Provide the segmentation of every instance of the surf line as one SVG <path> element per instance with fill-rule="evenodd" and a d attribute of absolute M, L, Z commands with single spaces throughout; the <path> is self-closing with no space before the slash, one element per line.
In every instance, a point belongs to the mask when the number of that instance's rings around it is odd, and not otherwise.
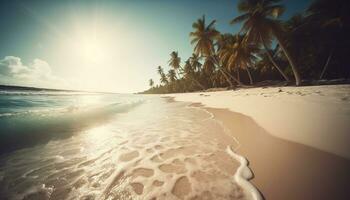
<path fill-rule="evenodd" d="M 235 181 L 236 182 L 241 186 L 242 186 L 245 191 L 250 193 L 252 198 L 252 200 L 262 200 L 264 199 L 258 189 L 250 182 L 248 181 L 253 178 L 253 174 L 252 170 L 248 167 L 249 163 L 249 162 L 245 157 L 238 154 L 236 152 L 241 146 L 240 142 L 235 137 L 228 133 L 231 131 L 219 120 L 215 119 L 215 118 L 214 114 L 210 112 L 201 106 L 193 106 L 189 105 L 188 108 L 193 108 L 202 110 L 211 116 L 209 118 L 204 120 L 212 120 L 220 125 L 223 129 L 225 134 L 232 138 L 237 145 L 233 150 L 231 146 L 227 146 L 226 151 L 229 155 L 231 157 L 235 160 L 237 160 L 240 164 L 240 165 L 237 170 L 233 177 Z"/>
<path fill-rule="evenodd" d="M 258 191 L 256 187 L 254 187 L 252 183 L 247 180 L 249 180 L 253 178 L 253 174 L 251 170 L 248 166 L 249 164 L 248 160 L 244 157 L 234 152 L 230 146 L 227 146 L 226 151 L 229 155 L 240 163 L 240 165 L 237 170 L 234 176 L 234 180 L 240 185 L 247 191 L 252 195 L 252 199 L 255 200 L 263 200 L 263 198 L 259 191 Z"/>

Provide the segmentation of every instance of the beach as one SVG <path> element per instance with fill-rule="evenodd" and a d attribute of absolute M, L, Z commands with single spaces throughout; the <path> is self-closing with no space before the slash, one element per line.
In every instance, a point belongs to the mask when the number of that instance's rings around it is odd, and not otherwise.
<path fill-rule="evenodd" d="M 12 91 L 1 96 L 7 104 L 7 113 L 0 117 L 1 126 L 13 137 L 1 134 L 1 142 L 5 144 L 18 144 L 15 149 L 4 151 L 0 156 L 0 199 L 23 199 L 27 200 L 48 199 L 202 199 L 262 199 L 256 188 L 247 179 L 251 178 L 251 171 L 246 165 L 246 159 L 233 152 L 240 146 L 237 142 L 211 113 L 191 103 L 178 102 L 158 96 L 85 93 L 63 92 L 20 92 Z M 31 106 L 28 113 L 28 101 L 35 105 L 39 102 L 49 104 L 51 109 Z M 16 112 L 11 112 L 11 105 L 23 103 L 23 112 L 16 106 Z M 14 122 L 18 126 L 10 126 Z"/>
<path fill-rule="evenodd" d="M 58 1 L 29 0 L 25 1 L 4 1 L 1 6 L 0 59 L 0 200 L 350 200 L 350 70 L 349 65 L 350 39 L 350 5 L 348 1 L 315 0 L 293 1 L 274 0 L 186 1 L 78 1 L 64 0 Z"/>
<path fill-rule="evenodd" d="M 348 181 L 350 177 L 349 143 L 350 139 L 349 132 L 350 128 L 348 123 L 349 115 L 349 99 L 350 89 L 349 85 L 341 85 L 337 86 L 321 86 L 292 88 L 284 87 L 278 87 L 243 89 L 236 91 L 228 91 L 179 94 L 168 95 L 179 101 L 196 102 L 198 106 L 202 107 L 208 111 L 228 129 L 230 134 L 238 140 L 240 145 L 236 152 L 247 158 L 255 177 L 251 181 L 259 190 L 265 199 L 349 199 L 348 186 Z"/>
<path fill-rule="evenodd" d="M 349 199 L 348 186 L 350 163 L 347 150 L 349 125 L 345 123 L 348 118 L 349 85 L 334 86 L 253 88 L 236 90 L 158 95 L 139 95 L 49 91 L 3 91 L 0 100 L 7 103 L 0 117 L 2 150 L 0 157 L 0 195 L 1 199 L 132 199 L 233 199 L 237 200 L 284 199 Z M 327 109 L 316 112 L 323 104 L 327 104 Z M 304 121 L 311 122 L 313 126 L 302 126 Z M 326 115 L 319 117 L 320 112 Z M 335 132 L 328 132 L 331 128 Z"/>

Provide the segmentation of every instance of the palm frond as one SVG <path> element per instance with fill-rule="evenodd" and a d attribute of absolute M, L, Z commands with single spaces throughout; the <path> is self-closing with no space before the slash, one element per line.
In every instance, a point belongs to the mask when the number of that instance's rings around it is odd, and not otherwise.
<path fill-rule="evenodd" d="M 251 15 L 250 13 L 246 13 L 244 14 L 239 16 L 231 20 L 230 22 L 231 26 L 233 24 L 240 23 L 248 19 Z"/>

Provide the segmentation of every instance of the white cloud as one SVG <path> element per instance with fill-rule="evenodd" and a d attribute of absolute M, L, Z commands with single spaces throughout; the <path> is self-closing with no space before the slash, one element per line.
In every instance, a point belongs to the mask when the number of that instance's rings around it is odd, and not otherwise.
<path fill-rule="evenodd" d="M 26 65 L 22 63 L 21 58 L 13 56 L 6 56 L 5 58 L 0 60 L 0 84 L 17 85 L 40 87 L 66 88 L 69 86 L 68 82 L 61 78 L 53 75 L 50 65 L 46 61 L 39 59 L 35 59 L 30 64 Z"/>

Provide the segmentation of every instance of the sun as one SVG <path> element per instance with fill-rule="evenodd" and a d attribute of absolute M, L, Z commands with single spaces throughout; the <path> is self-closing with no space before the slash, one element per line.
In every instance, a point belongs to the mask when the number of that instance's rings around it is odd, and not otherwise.
<path fill-rule="evenodd" d="M 77 43 L 75 47 L 75 51 L 77 51 L 78 55 L 80 55 L 83 60 L 99 64 L 103 62 L 104 60 L 104 56 L 107 52 L 109 48 L 102 40 L 96 36 L 91 37 L 91 36 L 82 35 L 81 37 L 77 38 Z"/>
<path fill-rule="evenodd" d="M 110 60 L 111 56 L 115 50 L 115 34 L 116 30 L 110 26 L 99 24 L 95 24 L 93 25 L 84 23 L 80 23 L 79 26 L 74 27 L 67 36 L 69 39 L 66 45 L 69 49 L 82 63 L 87 64 L 100 64 L 106 64 L 107 60 Z"/>

